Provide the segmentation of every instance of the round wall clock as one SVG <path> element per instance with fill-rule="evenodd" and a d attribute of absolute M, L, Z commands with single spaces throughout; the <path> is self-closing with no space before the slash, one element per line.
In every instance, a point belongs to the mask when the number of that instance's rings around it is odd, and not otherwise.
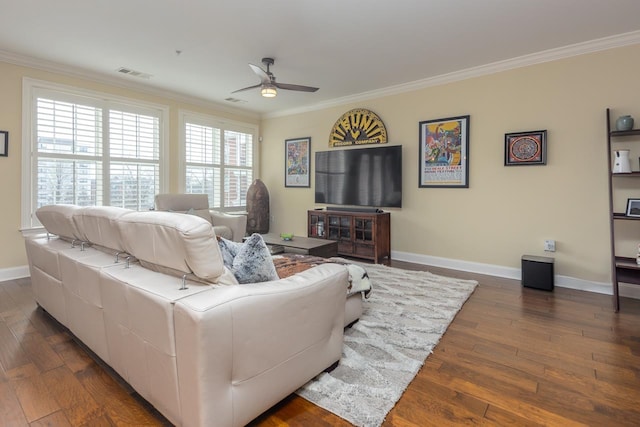
<path fill-rule="evenodd" d="M 387 143 L 387 132 L 384 124 L 378 116 L 370 110 L 364 109 L 353 109 L 343 114 L 336 122 L 331 130 L 329 142 L 329 147 L 344 146 L 358 144 L 372 144 Z"/>

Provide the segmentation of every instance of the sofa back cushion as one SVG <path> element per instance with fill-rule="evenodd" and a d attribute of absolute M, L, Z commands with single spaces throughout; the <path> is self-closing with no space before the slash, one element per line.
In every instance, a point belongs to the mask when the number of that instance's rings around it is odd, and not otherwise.
<path fill-rule="evenodd" d="M 119 217 L 117 222 L 125 251 L 143 262 L 165 267 L 186 274 L 192 273 L 205 281 L 214 282 L 225 272 L 220 251 L 211 224 L 198 216 L 180 214 L 168 212 L 131 212 Z"/>
<path fill-rule="evenodd" d="M 93 206 L 82 208 L 73 213 L 73 219 L 77 229 L 81 236 L 81 240 L 106 248 L 115 252 L 121 252 L 125 250 L 120 233 L 120 230 L 115 223 L 120 216 L 133 212 L 132 210 L 118 207 L 104 206 Z"/>
<path fill-rule="evenodd" d="M 36 217 L 49 233 L 56 235 L 63 239 L 71 241 L 76 240 L 82 240 L 82 236 L 77 228 L 72 216 L 82 208 L 76 205 L 64 204 L 58 204 L 56 205 L 47 205 L 41 207 L 36 210 Z"/>

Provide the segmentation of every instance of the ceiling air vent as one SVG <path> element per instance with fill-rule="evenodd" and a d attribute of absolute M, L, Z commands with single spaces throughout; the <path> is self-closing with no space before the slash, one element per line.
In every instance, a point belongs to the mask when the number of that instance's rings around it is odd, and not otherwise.
<path fill-rule="evenodd" d="M 225 102 L 226 101 L 234 103 L 245 103 L 248 101 L 231 97 L 227 97 L 229 98 L 225 98 Z"/>
<path fill-rule="evenodd" d="M 117 72 L 131 76 L 145 79 L 149 79 L 151 76 L 151 74 L 145 73 L 142 72 L 129 69 L 129 68 L 122 67 L 118 69 L 117 68 Z"/>

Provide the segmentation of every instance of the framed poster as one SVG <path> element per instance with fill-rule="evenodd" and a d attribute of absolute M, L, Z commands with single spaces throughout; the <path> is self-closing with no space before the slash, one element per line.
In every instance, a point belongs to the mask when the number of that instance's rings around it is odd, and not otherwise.
<path fill-rule="evenodd" d="M 513 133 L 509 133 L 505 134 L 505 155 L 504 166 L 527 165 L 546 165 L 546 130 L 539 130 L 533 131 Z"/>
<path fill-rule="evenodd" d="M 310 151 L 311 137 L 291 139 L 285 140 L 285 187 L 310 187 Z"/>
<path fill-rule="evenodd" d="M 419 188 L 434 187 L 469 188 L 469 127 L 470 115 L 435 120 L 423 121 L 419 123 Z"/>

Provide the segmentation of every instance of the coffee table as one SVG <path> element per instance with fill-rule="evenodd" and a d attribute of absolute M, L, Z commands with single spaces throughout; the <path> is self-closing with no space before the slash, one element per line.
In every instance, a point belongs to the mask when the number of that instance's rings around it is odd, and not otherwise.
<path fill-rule="evenodd" d="M 287 241 L 282 239 L 279 234 L 273 233 L 269 233 L 265 234 L 262 234 L 263 239 L 268 246 L 282 246 L 287 253 L 294 253 L 317 256 L 327 258 L 337 256 L 338 250 L 338 245 L 337 241 L 325 239 L 310 238 L 299 236 L 294 236 L 292 240 Z"/>

